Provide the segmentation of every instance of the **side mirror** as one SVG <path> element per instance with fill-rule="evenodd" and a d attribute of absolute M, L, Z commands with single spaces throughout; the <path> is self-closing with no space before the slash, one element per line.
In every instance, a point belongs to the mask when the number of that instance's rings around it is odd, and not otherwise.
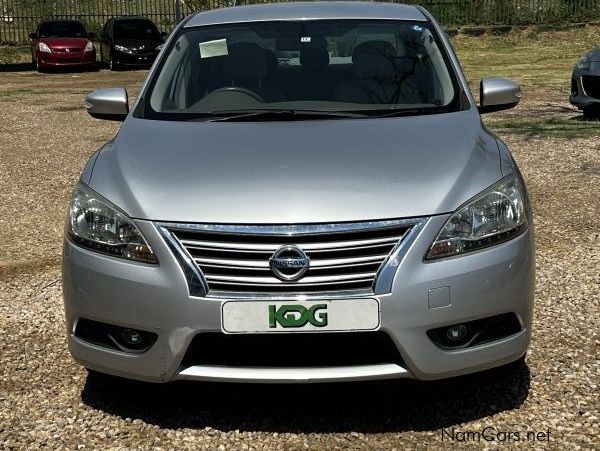
<path fill-rule="evenodd" d="M 29 37 L 32 39 L 36 39 L 37 37 L 37 33 L 33 32 L 31 33 L 29 33 Z"/>
<path fill-rule="evenodd" d="M 107 88 L 94 91 L 88 94 L 85 99 L 84 105 L 90 115 L 94 118 L 117 121 L 123 121 L 129 112 L 128 97 L 127 91 L 123 88 Z"/>
<path fill-rule="evenodd" d="M 162 32 L 160 33 L 161 37 L 167 37 L 168 35 L 168 33 L 166 32 Z"/>
<path fill-rule="evenodd" d="M 89 33 L 88 32 L 88 37 L 89 39 L 93 39 L 97 38 L 97 34 L 93 32 Z"/>
<path fill-rule="evenodd" d="M 515 107 L 519 102 L 522 96 L 522 91 L 520 85 L 513 81 L 505 78 L 492 77 L 481 80 L 480 85 L 480 105 L 478 108 L 481 114 L 509 109 Z"/>

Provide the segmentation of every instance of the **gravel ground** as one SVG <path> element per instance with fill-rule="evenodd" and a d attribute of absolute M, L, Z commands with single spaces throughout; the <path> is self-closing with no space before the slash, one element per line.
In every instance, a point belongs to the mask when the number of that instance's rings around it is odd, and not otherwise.
<path fill-rule="evenodd" d="M 600 248 L 599 230 L 600 130 L 570 139 L 501 130 L 525 175 L 532 196 L 536 220 L 538 269 L 533 343 L 525 363 L 446 381 L 426 383 L 407 381 L 309 386 L 256 386 L 177 383 L 164 386 L 93 378 L 71 360 L 66 347 L 61 293 L 59 259 L 63 221 L 69 194 L 88 156 L 117 130 L 118 124 L 90 119 L 80 105 L 84 93 L 100 86 L 123 85 L 134 90 L 145 74 L 138 72 L 113 74 L 103 71 L 96 73 L 38 75 L 30 72 L 0 73 L 0 427 L 0 449 L 33 449 L 41 447 L 73 449 L 197 449 L 412 448 L 464 446 L 492 449 L 516 444 L 507 432 L 538 432 L 548 434 L 526 446 L 559 449 L 596 449 L 600 440 L 599 412 Z M 489 120 L 492 127 L 499 120 L 556 117 L 575 123 L 577 116 L 565 102 L 565 92 L 532 89 L 520 107 Z M 486 429 L 495 440 L 473 442 L 466 433 Z"/>

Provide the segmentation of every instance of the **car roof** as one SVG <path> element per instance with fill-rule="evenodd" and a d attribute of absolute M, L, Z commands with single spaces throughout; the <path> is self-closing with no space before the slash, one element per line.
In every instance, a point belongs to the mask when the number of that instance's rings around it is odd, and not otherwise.
<path fill-rule="evenodd" d="M 334 19 L 379 19 L 398 20 L 427 21 L 427 18 L 417 6 L 391 3 L 357 2 L 350 1 L 331 1 L 327 2 L 300 2 L 282 3 L 242 6 L 218 9 L 197 13 L 188 19 L 183 28 L 226 23 L 289 20 Z"/>

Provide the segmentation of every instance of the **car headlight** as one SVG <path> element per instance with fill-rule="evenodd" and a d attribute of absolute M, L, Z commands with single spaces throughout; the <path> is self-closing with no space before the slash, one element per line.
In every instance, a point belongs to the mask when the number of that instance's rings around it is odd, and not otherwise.
<path fill-rule="evenodd" d="M 119 45 L 115 44 L 114 46 L 115 50 L 122 52 L 128 53 L 132 53 L 132 51 L 126 47 Z"/>
<path fill-rule="evenodd" d="M 582 56 L 578 61 L 576 65 L 577 68 L 581 70 L 589 70 L 590 68 L 590 62 L 588 56 Z"/>
<path fill-rule="evenodd" d="M 90 41 L 88 41 L 84 50 L 84 52 L 90 52 L 94 50 L 94 46 L 92 42 Z"/>
<path fill-rule="evenodd" d="M 148 263 L 157 263 L 156 256 L 133 222 L 126 214 L 83 183 L 79 183 L 74 192 L 70 207 L 68 229 L 69 236 L 75 243 L 92 250 L 127 259 Z"/>
<path fill-rule="evenodd" d="M 429 250 L 426 259 L 434 259 L 461 254 L 483 248 L 512 239 L 527 229 L 528 225 L 528 209 L 526 193 L 523 183 L 518 175 L 514 174 L 503 179 L 491 187 L 485 190 L 456 211 L 447 221 Z"/>
<path fill-rule="evenodd" d="M 51 53 L 51 49 L 48 46 L 48 45 L 43 42 L 39 42 L 38 44 L 38 48 L 40 52 L 49 53 Z"/>

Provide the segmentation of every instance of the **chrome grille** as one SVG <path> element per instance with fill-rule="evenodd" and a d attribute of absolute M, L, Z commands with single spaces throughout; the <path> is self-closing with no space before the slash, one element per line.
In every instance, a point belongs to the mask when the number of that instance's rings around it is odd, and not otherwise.
<path fill-rule="evenodd" d="M 193 264 L 209 296 L 226 296 L 232 293 L 237 294 L 287 294 L 349 292 L 373 293 L 377 277 L 388 258 L 419 221 L 383 221 L 379 222 L 296 226 L 226 226 L 162 224 L 160 228 L 184 255 L 179 262 Z M 294 245 L 303 250 L 310 259 L 310 267 L 299 280 L 291 281 L 281 280 L 273 275 L 269 263 L 270 258 L 281 246 Z"/>

